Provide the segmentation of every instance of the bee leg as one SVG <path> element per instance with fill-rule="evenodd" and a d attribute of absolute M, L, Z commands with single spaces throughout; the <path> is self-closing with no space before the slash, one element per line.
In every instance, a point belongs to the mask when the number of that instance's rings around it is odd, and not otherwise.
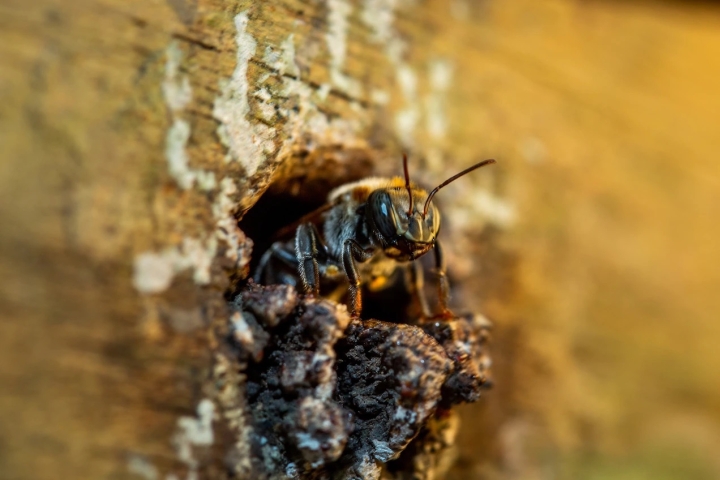
<path fill-rule="evenodd" d="M 325 247 L 321 240 L 319 233 L 313 224 L 307 223 L 299 226 L 296 232 L 295 241 L 296 256 L 298 267 L 298 271 L 305 293 L 311 293 L 319 296 L 320 284 L 318 258 L 324 259 L 326 255 Z"/>
<path fill-rule="evenodd" d="M 350 298 L 351 316 L 356 318 L 359 317 L 362 309 L 362 300 L 360 286 L 360 277 L 357 269 L 356 262 L 366 262 L 374 253 L 370 251 L 365 251 L 354 239 L 349 239 L 344 242 L 342 259 L 343 267 L 348 278 Z"/>
<path fill-rule="evenodd" d="M 253 281 L 256 283 L 263 283 L 263 278 L 268 269 L 268 266 L 272 257 L 273 250 L 271 246 L 262 256 L 257 268 L 256 269 L 253 276 Z"/>
<path fill-rule="evenodd" d="M 438 297 L 440 305 L 440 316 L 453 316 L 448 307 L 449 296 L 449 284 L 447 279 L 445 262 L 443 252 L 440 243 L 436 241 L 434 248 L 435 265 L 435 273 L 438 279 Z"/>
<path fill-rule="evenodd" d="M 409 269 L 410 277 L 410 281 L 409 283 L 410 287 L 414 292 L 417 298 L 421 308 L 421 312 L 424 318 L 430 317 L 430 311 L 424 289 L 424 274 L 421 262 L 417 261 L 412 261 L 410 271 Z"/>
<path fill-rule="evenodd" d="M 294 286 L 298 283 L 294 279 L 298 269 L 298 263 L 294 248 L 283 242 L 275 242 L 271 246 L 262 256 L 253 276 L 254 282 L 260 284 L 278 284 L 276 283 L 289 284 Z"/>

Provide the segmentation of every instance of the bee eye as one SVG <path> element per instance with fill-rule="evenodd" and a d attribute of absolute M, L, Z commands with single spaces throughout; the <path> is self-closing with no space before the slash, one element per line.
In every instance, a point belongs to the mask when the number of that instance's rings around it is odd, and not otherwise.
<path fill-rule="evenodd" d="M 392 237 L 398 235 L 398 231 L 400 219 L 393 205 L 393 199 L 389 193 L 385 191 L 379 190 L 372 193 L 368 201 L 372 220 L 376 227 L 384 237 Z"/>

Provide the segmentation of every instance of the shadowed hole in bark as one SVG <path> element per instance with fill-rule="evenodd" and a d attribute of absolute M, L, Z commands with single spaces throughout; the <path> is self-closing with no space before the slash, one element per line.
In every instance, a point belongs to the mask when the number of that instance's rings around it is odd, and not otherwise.
<path fill-rule="evenodd" d="M 255 271 L 262 256 L 275 241 L 292 239 L 299 220 L 326 204 L 327 195 L 336 187 L 373 175 L 373 157 L 371 151 L 356 149 L 340 149 L 329 147 L 310 152 L 306 151 L 298 152 L 277 171 L 271 184 L 255 205 L 246 213 L 239 226 L 254 243 L 254 252 L 250 267 L 251 272 Z M 407 321 L 407 308 L 411 299 L 402 284 L 404 280 L 401 275 L 395 275 L 390 282 L 398 287 L 372 292 L 364 288 L 363 295 L 364 301 L 363 318 L 399 322 Z M 322 232 L 322 223 L 318 227 Z M 429 265 L 426 258 L 423 263 Z M 345 296 L 341 301 L 348 301 Z"/>
<path fill-rule="evenodd" d="M 327 195 L 334 187 L 356 180 L 351 178 L 345 181 L 315 187 L 309 185 L 305 194 L 293 194 L 285 180 L 273 184 L 257 203 L 245 216 L 240 224 L 240 228 L 253 240 L 255 252 L 250 265 L 250 271 L 254 273 L 262 256 L 272 245 L 276 241 L 292 240 L 298 220 L 324 206 Z M 404 322 L 408 320 L 406 311 L 411 298 L 402 284 L 404 280 L 398 271 L 388 282 L 396 287 L 372 292 L 363 287 L 363 319 L 371 318 L 395 322 Z M 338 300 L 347 303 L 347 294 Z M 318 223 L 317 227 L 322 232 L 322 223 Z M 427 264 L 426 258 L 422 263 Z"/>
<path fill-rule="evenodd" d="M 367 177 L 373 173 L 373 152 L 363 149 L 343 149 L 339 147 L 323 147 L 311 151 L 305 150 L 296 151 L 275 173 L 271 184 L 255 205 L 246 213 L 240 223 L 240 227 L 254 242 L 254 253 L 251 265 L 251 272 L 255 269 L 263 252 L 269 248 L 281 230 L 294 224 L 305 215 L 324 205 L 329 191 L 341 185 Z"/>

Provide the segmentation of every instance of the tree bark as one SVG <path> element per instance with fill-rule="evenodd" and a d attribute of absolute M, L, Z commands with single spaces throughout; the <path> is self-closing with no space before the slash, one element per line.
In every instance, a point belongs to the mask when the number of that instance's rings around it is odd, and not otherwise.
<path fill-rule="evenodd" d="M 244 420 L 219 413 L 218 400 L 224 394 L 225 412 L 243 408 L 240 374 L 221 362 L 217 333 L 229 322 L 226 296 L 248 271 L 250 259 L 268 245 L 270 234 L 297 212 L 317 206 L 332 187 L 370 175 L 400 175 L 402 152 L 409 153 L 412 178 L 430 187 L 482 158 L 498 158 L 498 165 L 458 181 L 438 195 L 456 306 L 485 315 L 495 323 L 493 351 L 496 386 L 480 403 L 463 408 L 456 466 L 446 478 L 526 477 L 573 461 L 576 451 L 611 452 L 618 445 L 641 456 L 662 418 L 683 418 L 691 410 L 671 399 L 683 395 L 701 406 L 691 414 L 702 439 L 696 448 L 703 460 L 711 449 L 720 391 L 707 365 L 719 357 L 713 341 L 718 332 L 716 227 L 709 221 L 718 204 L 715 115 L 720 108 L 715 84 L 720 70 L 720 16 L 711 8 L 583 2 L 392 0 L 264 1 L 170 0 L 162 2 L 11 0 L 0 6 L 0 142 L 3 146 L 0 171 L 0 477 L 15 480 L 53 478 L 183 478 L 193 471 L 208 479 L 225 478 L 228 447 L 243 436 Z M 667 427 L 662 438 L 685 438 L 682 428 Z M 639 391 L 652 391 L 653 406 L 633 399 Z"/>

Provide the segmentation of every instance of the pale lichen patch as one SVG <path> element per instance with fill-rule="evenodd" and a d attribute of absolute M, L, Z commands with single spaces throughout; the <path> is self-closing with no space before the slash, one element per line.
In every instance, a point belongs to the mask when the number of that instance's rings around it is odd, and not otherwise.
<path fill-rule="evenodd" d="M 426 117 L 426 127 L 429 135 L 432 140 L 437 141 L 441 140 L 445 137 L 447 130 L 447 119 L 445 111 L 445 95 L 451 84 L 453 71 L 452 66 L 447 60 L 435 60 L 430 63 L 429 70 L 429 80 L 430 90 L 425 99 Z"/>
<path fill-rule="evenodd" d="M 216 197 L 212 208 L 216 223 L 215 237 L 219 240 L 224 241 L 229 247 L 226 252 L 226 256 L 235 262 L 236 268 L 243 269 L 249 261 L 250 255 L 241 255 L 243 249 L 251 246 L 250 240 L 246 238 L 237 225 L 237 220 L 233 213 L 237 203 L 233 196 L 239 192 L 236 184 L 231 177 L 226 177 L 221 181 L 220 190 Z"/>
<path fill-rule="evenodd" d="M 517 220 L 517 211 L 513 203 L 496 195 L 485 189 L 473 188 L 473 192 L 462 195 L 456 195 L 453 208 L 448 210 L 448 214 L 454 226 L 461 230 L 475 230 L 479 224 L 488 222 L 503 228 L 513 227 Z"/>
<path fill-rule="evenodd" d="M 413 146 L 415 131 L 421 115 L 417 97 L 417 76 L 410 65 L 403 59 L 406 49 L 406 45 L 394 28 L 396 9 L 402 6 L 398 0 L 364 0 L 361 18 L 372 31 L 371 41 L 383 46 L 385 54 L 389 62 L 395 69 L 396 82 L 404 100 L 404 106 L 395 113 L 394 120 L 395 131 L 404 147 Z M 373 99 L 374 103 L 382 106 L 386 103 L 385 99 L 381 96 Z"/>
<path fill-rule="evenodd" d="M 281 75 L 289 75 L 298 76 L 300 72 L 298 67 L 295 62 L 295 52 L 294 35 L 291 34 L 280 44 L 279 49 L 275 49 L 271 46 L 266 46 L 263 61 L 269 66 L 275 70 Z"/>
<path fill-rule="evenodd" d="M 173 177 L 181 188 L 188 189 L 192 187 L 195 177 L 193 173 L 189 168 L 189 160 L 186 148 L 187 143 L 190 136 L 190 126 L 188 122 L 182 119 L 176 118 L 167 133 L 165 154 L 167 159 L 169 172 Z"/>
<path fill-rule="evenodd" d="M 492 194 L 486 191 L 480 191 L 473 194 L 473 204 L 476 210 L 486 216 L 489 220 L 502 227 L 510 227 L 515 223 L 517 214 L 515 206 L 508 201 Z"/>
<path fill-rule="evenodd" d="M 360 83 L 343 72 L 346 56 L 347 44 L 348 18 L 352 11 L 352 6 L 348 0 L 328 0 L 327 4 L 328 8 L 328 29 L 326 33 L 326 42 L 330 57 L 330 78 L 332 83 L 338 88 L 352 96 L 359 97 L 362 93 L 362 89 Z"/>
<path fill-rule="evenodd" d="M 181 115 L 186 106 L 192 101 L 192 91 L 188 75 L 180 75 L 180 66 L 182 59 L 182 52 L 177 41 L 172 41 L 166 50 L 165 76 L 162 85 L 163 94 L 173 120 L 166 137 L 165 148 L 165 154 L 168 164 L 168 171 L 182 189 L 188 190 L 197 182 L 198 187 L 205 191 L 215 189 L 215 176 L 213 172 L 189 168 L 189 158 L 186 148 L 191 132 L 191 128 L 189 122 L 183 119 Z"/>
<path fill-rule="evenodd" d="M 180 75 L 180 66 L 182 59 L 182 51 L 176 41 L 172 41 L 166 50 L 166 55 L 165 76 L 162 84 L 162 88 L 165 100 L 171 111 L 176 112 L 182 110 L 189 104 L 192 99 L 192 92 L 189 79 L 186 75 Z"/>
<path fill-rule="evenodd" d="M 397 70 L 397 81 L 405 101 L 406 106 L 398 111 L 395 116 L 395 125 L 396 131 L 402 143 L 407 146 L 412 145 L 414 138 L 414 132 L 420 118 L 420 110 L 418 106 L 417 95 L 417 76 L 411 67 L 406 64 L 401 64 Z"/>
<path fill-rule="evenodd" d="M 214 434 L 212 426 L 215 414 L 215 405 L 210 399 L 202 399 L 197 406 L 197 417 L 186 416 L 179 418 L 177 424 L 178 430 L 173 438 L 173 442 L 179 459 L 189 467 L 190 471 L 188 475 L 197 475 L 197 470 L 199 463 L 194 454 L 193 447 L 198 446 L 209 446 L 213 444 L 214 440 Z"/>
<path fill-rule="evenodd" d="M 247 32 L 248 16 L 246 11 L 235 16 L 237 55 L 237 65 L 230 78 L 220 84 L 221 94 L 214 102 L 213 115 L 220 123 L 218 130 L 218 134 L 222 142 L 228 149 L 227 160 L 232 161 L 238 161 L 247 171 L 248 176 L 254 175 L 260 166 L 275 149 L 274 139 L 276 130 L 262 123 L 254 123 L 249 120 L 250 108 L 249 100 L 250 88 L 248 77 L 248 63 L 256 53 L 257 41 Z"/>
<path fill-rule="evenodd" d="M 388 92 L 384 90 L 378 89 L 374 89 L 371 93 L 371 101 L 376 105 L 383 106 L 388 104 L 390 100 L 390 96 Z"/>
<path fill-rule="evenodd" d="M 275 106 L 271 103 L 272 95 L 267 88 L 261 88 L 254 93 L 254 97 L 258 100 L 258 109 L 260 113 L 264 120 L 268 122 L 272 122 L 276 115 L 276 111 Z"/>
<path fill-rule="evenodd" d="M 326 100 L 331 90 L 331 85 L 327 83 L 323 83 L 320 87 L 316 92 L 317 98 L 322 101 Z"/>
<path fill-rule="evenodd" d="M 139 254 L 135 259 L 134 266 L 133 285 L 140 293 L 157 293 L 166 290 L 170 285 L 175 274 L 174 250 L 170 250 L 162 253 L 146 252 Z"/>
<path fill-rule="evenodd" d="M 210 267 L 216 251 L 217 241 L 213 238 L 204 243 L 197 239 L 185 237 L 181 246 L 168 248 L 159 253 L 153 252 L 144 252 L 137 256 L 134 263 L 133 285 L 141 293 L 149 294 L 162 292 L 168 288 L 176 274 L 190 268 L 194 269 L 194 281 L 199 284 L 208 284 L 210 280 Z"/>
<path fill-rule="evenodd" d="M 393 37 L 393 26 L 395 18 L 395 12 L 398 2 L 397 0 L 364 0 L 363 3 L 362 19 L 371 29 L 373 33 L 372 40 L 380 45 L 389 42 Z"/>

